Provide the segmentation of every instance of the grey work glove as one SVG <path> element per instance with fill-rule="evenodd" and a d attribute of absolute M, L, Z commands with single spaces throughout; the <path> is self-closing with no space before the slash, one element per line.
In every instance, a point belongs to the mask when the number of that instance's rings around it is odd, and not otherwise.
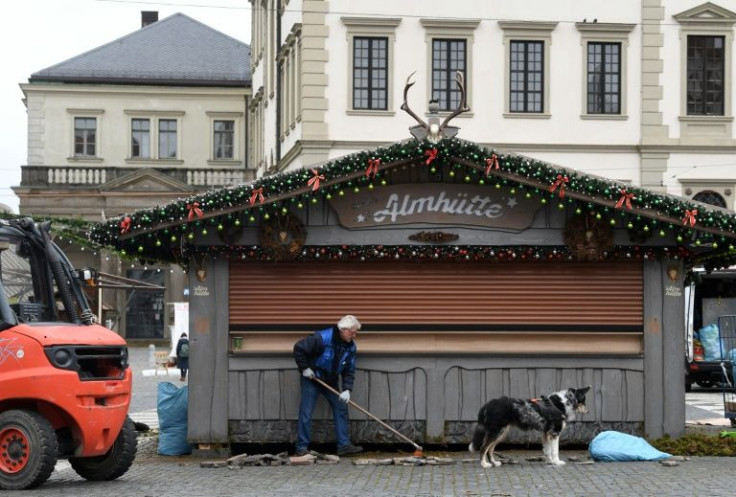
<path fill-rule="evenodd" d="M 350 400 L 350 391 L 348 390 L 344 390 L 339 396 L 340 400 L 345 403 L 347 404 Z"/>
<path fill-rule="evenodd" d="M 313 379 L 315 376 L 315 374 L 311 368 L 307 368 L 302 371 L 302 375 L 306 378 L 309 379 Z"/>

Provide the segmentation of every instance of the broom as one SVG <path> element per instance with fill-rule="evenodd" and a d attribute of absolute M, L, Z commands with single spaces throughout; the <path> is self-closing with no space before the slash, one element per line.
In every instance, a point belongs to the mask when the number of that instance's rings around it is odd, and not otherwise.
<path fill-rule="evenodd" d="M 370 417 L 395 434 L 415 447 L 415 450 L 413 454 L 414 457 L 423 457 L 423 448 L 395 429 L 390 426 L 374 415 L 350 399 L 348 403 L 363 413 Z M 313 376 L 312 380 L 313 380 L 338 396 L 341 394 L 319 378 Z"/>

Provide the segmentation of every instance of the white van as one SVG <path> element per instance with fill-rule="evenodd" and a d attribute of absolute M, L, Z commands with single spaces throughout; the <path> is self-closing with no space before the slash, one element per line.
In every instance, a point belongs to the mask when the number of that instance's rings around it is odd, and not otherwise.
<path fill-rule="evenodd" d="M 685 381 L 686 391 L 690 391 L 693 382 L 706 389 L 721 384 L 723 371 L 722 361 L 732 377 L 732 370 L 727 350 L 721 351 L 720 342 L 717 350 L 707 348 L 699 333 L 708 333 L 712 338 L 713 326 L 718 326 L 719 317 L 732 315 L 736 315 L 736 267 L 709 273 L 696 269 L 691 284 L 685 288 L 686 307 L 686 376 Z M 730 343 L 732 337 L 727 337 Z"/>

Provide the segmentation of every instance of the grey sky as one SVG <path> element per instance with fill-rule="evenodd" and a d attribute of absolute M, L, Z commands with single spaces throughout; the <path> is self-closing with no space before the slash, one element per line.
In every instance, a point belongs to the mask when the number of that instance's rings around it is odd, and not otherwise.
<path fill-rule="evenodd" d="M 3 47 L 3 68 L 0 74 L 0 158 L 0 203 L 10 206 L 14 212 L 18 212 L 18 199 L 9 187 L 20 184 L 20 169 L 27 161 L 27 118 L 19 84 L 26 82 L 32 73 L 58 63 L 121 37 L 140 28 L 141 11 L 159 11 L 159 20 L 180 12 L 243 42 L 250 43 L 250 5 L 248 0 L 170 0 L 162 3 L 124 0 L 26 0 L 4 3 L 0 15 L 0 42 Z"/>

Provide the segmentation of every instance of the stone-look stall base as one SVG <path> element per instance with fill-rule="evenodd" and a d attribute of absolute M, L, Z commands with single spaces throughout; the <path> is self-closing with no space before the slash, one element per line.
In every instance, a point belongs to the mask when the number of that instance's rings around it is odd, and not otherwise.
<path fill-rule="evenodd" d="M 284 420 L 264 421 L 231 420 L 229 424 L 231 441 L 235 443 L 293 443 L 296 439 L 296 422 Z M 402 421 L 388 424 L 418 444 L 469 444 L 475 427 L 475 422 L 450 421 L 445 423 L 444 437 L 440 440 L 427 440 L 425 436 L 425 423 L 421 421 Z M 637 436 L 644 436 L 641 423 L 607 423 L 573 422 L 567 425 L 561 436 L 561 443 L 566 444 L 587 444 L 600 432 L 608 430 L 617 431 Z M 403 445 L 407 443 L 377 423 L 372 421 L 350 421 L 351 440 L 355 443 L 367 443 L 385 445 Z M 335 438 L 332 420 L 314 420 L 312 427 L 312 442 L 317 444 L 334 443 Z M 513 428 L 504 443 L 524 445 L 541 443 L 541 433 L 534 431 L 526 432 Z"/>

